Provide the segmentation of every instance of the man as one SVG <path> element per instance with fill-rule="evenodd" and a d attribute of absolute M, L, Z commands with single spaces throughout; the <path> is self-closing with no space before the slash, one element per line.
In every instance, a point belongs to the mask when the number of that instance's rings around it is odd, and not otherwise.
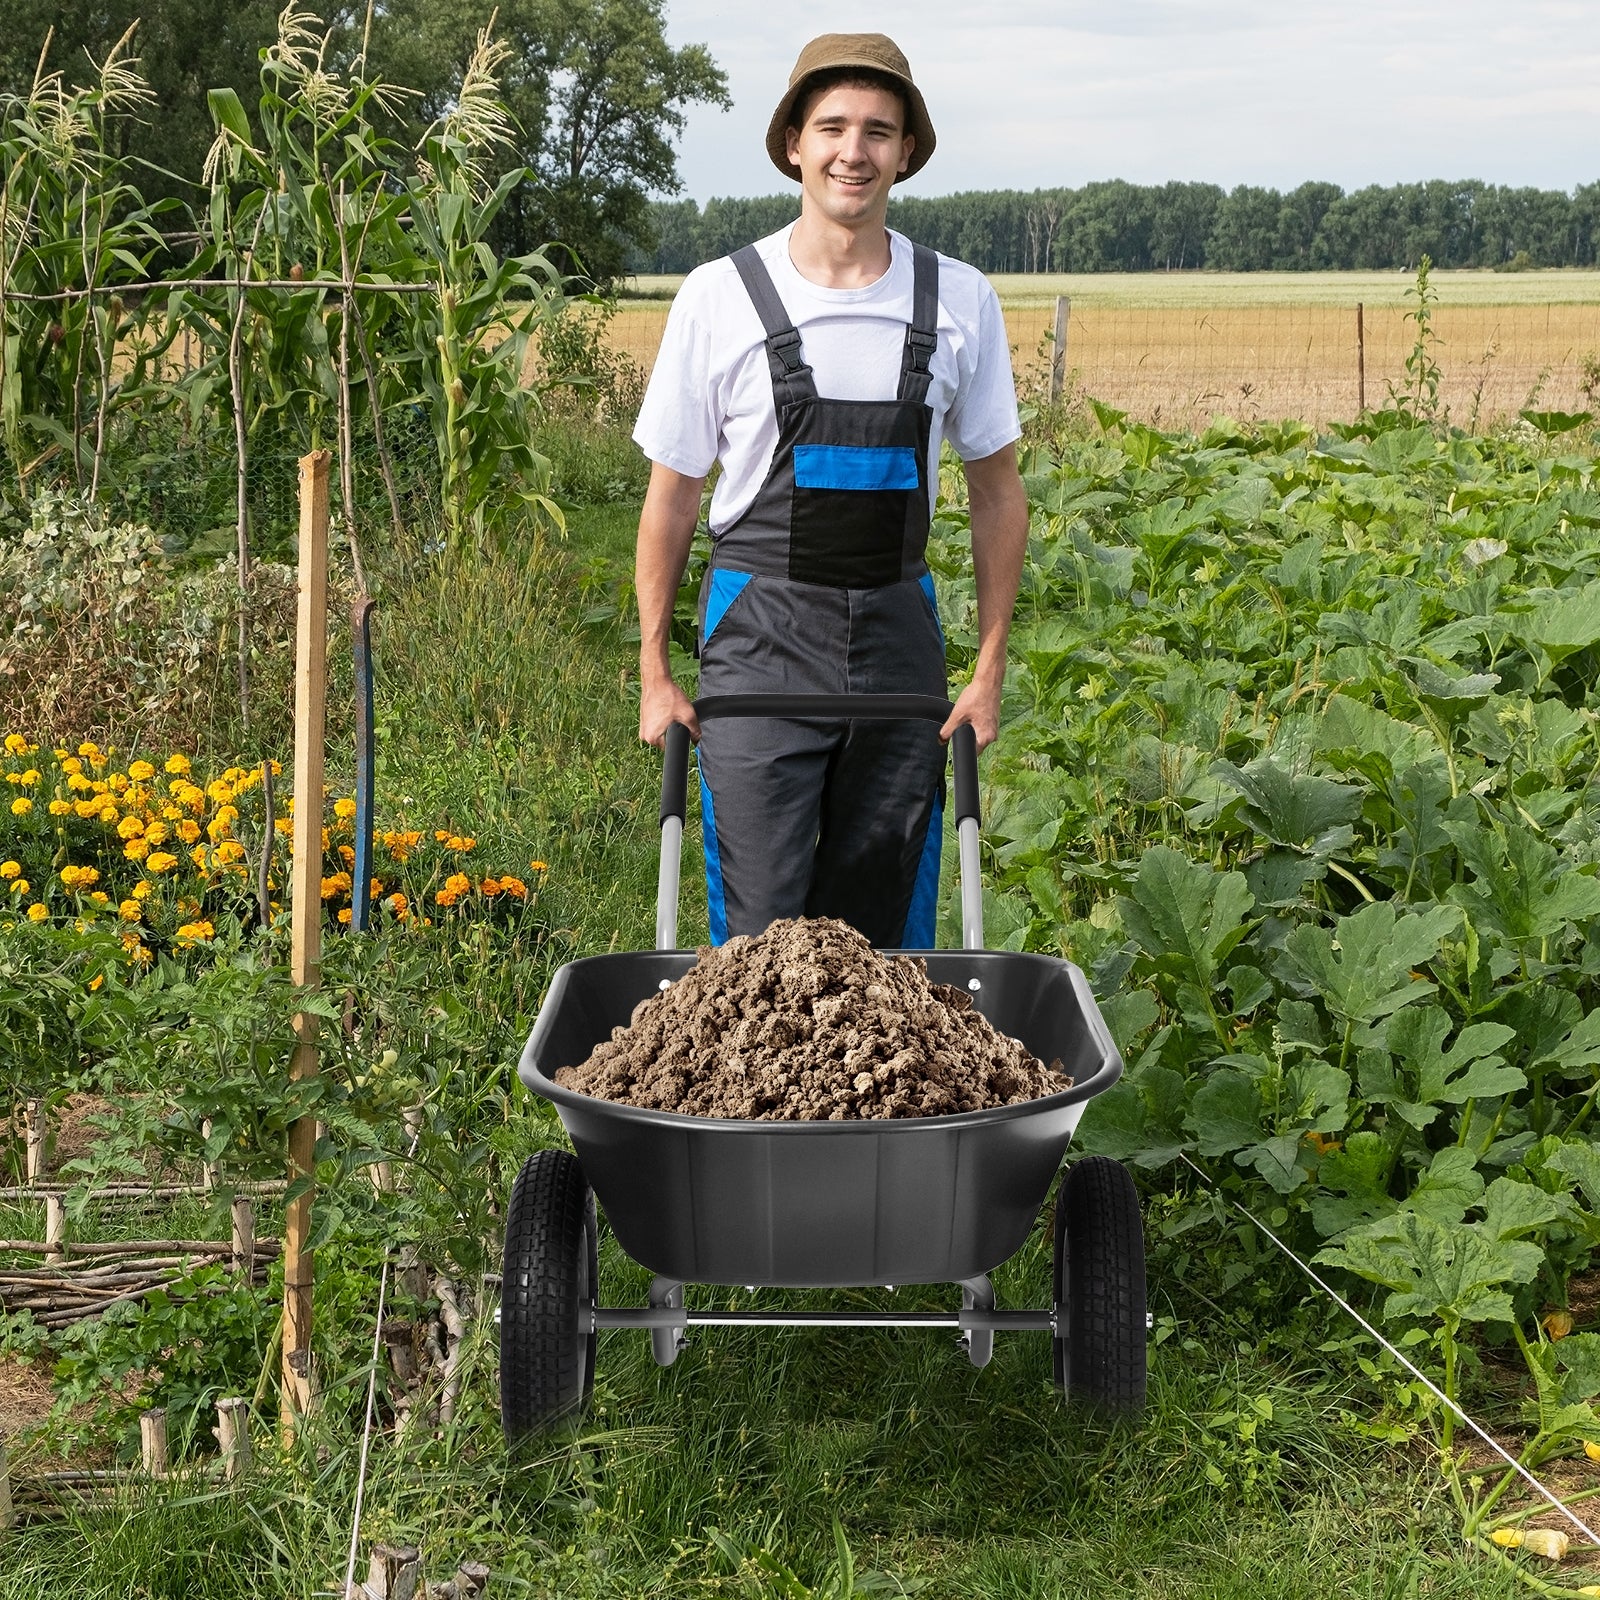
<path fill-rule="evenodd" d="M 1020 431 L 1005 328 L 994 291 L 978 271 L 911 243 L 885 227 L 891 185 L 919 170 L 934 150 L 934 131 L 903 54 L 884 35 L 834 35 L 807 44 L 768 128 L 767 150 L 780 171 L 802 184 L 801 218 L 788 228 L 690 274 L 675 300 L 634 436 L 653 464 L 638 536 L 636 586 L 641 618 L 641 738 L 658 745 L 675 720 L 698 740 L 712 940 L 761 931 L 776 917 L 830 915 L 848 920 L 879 946 L 933 946 L 945 748 L 955 725 L 972 723 L 980 747 L 996 736 L 1007 638 L 1027 538 L 1028 510 L 1014 455 Z M 722 464 L 709 512 L 714 551 L 701 601 L 700 690 L 705 695 L 754 692 L 947 693 L 944 646 L 924 557 L 944 438 L 966 462 L 981 641 L 974 673 L 942 729 L 923 722 L 710 720 L 703 731 L 668 665 L 669 624 L 711 465 Z"/>

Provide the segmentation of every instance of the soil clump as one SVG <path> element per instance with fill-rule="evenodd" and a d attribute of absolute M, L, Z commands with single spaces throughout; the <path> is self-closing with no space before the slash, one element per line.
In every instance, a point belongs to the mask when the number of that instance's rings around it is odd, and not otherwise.
<path fill-rule="evenodd" d="M 554 1081 L 572 1090 L 631 1105 L 698 1116 L 758 1120 L 839 1120 L 935 1116 L 1014 1104 L 1062 1091 L 1072 1084 L 1058 1060 L 1046 1068 L 1021 1042 L 1000 1032 L 974 1008 L 968 992 L 929 981 L 922 959 L 884 956 L 851 926 L 834 919 L 781 919 L 759 936 L 736 936 L 718 948 L 700 947 L 696 965 L 669 988 L 639 1003 L 628 1027 L 618 1027 L 582 1064 L 557 1070 Z"/>

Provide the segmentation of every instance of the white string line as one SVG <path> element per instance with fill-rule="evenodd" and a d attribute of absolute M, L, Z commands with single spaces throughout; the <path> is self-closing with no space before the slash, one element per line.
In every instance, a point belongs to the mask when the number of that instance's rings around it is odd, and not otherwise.
<path fill-rule="evenodd" d="M 1507 1450 L 1388 1339 L 1250 1211 L 1237 1201 L 1219 1191 L 1208 1175 L 1181 1151 L 1180 1158 L 1216 1193 L 1248 1220 L 1343 1310 L 1365 1330 L 1464 1425 L 1474 1433 L 1520 1477 L 1586 1536 L 1590 1543 L 1600 1545 L 1600 1537 L 1575 1512 Z"/>
<path fill-rule="evenodd" d="M 382 1265 L 371 1360 L 369 1368 L 362 1441 L 359 1455 L 358 1476 L 345 1578 L 339 1600 L 347 1600 L 355 1583 L 355 1572 L 358 1555 L 359 1530 L 363 1508 L 375 1403 L 375 1387 L 391 1254 L 387 1250 Z M 407 1153 L 408 1160 L 413 1156 L 420 1137 L 420 1123 L 413 1133 Z"/>

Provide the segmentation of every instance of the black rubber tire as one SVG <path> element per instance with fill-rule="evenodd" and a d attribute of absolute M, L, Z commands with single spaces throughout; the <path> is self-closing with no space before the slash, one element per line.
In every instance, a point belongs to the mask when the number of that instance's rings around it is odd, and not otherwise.
<path fill-rule="evenodd" d="M 1107 1415 L 1137 1417 L 1143 1410 L 1146 1398 L 1148 1333 L 1144 1244 L 1137 1189 L 1121 1162 L 1093 1155 L 1075 1162 L 1061 1179 L 1056 1202 L 1054 1261 L 1054 1298 L 1057 1326 L 1053 1347 L 1055 1382 L 1073 1402 Z"/>
<path fill-rule="evenodd" d="M 500 1377 L 502 1422 L 507 1445 L 513 1449 L 557 1423 L 575 1417 L 589 1400 L 593 1388 L 596 1336 L 588 1312 L 596 1302 L 598 1272 L 596 1203 L 575 1157 L 561 1150 L 542 1150 L 526 1160 L 514 1184 L 507 1214 L 500 1325 Z"/>

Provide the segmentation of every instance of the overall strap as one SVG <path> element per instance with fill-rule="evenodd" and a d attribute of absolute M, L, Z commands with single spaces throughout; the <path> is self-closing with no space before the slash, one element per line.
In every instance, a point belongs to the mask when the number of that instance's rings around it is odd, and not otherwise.
<path fill-rule="evenodd" d="M 900 400 L 926 405 L 931 380 L 931 362 L 937 346 L 938 292 L 939 269 L 937 251 L 916 243 L 913 257 L 914 271 L 912 319 L 906 334 L 898 396 Z"/>
<path fill-rule="evenodd" d="M 800 336 L 788 316 L 769 274 L 753 244 L 734 252 L 732 258 L 766 333 L 766 347 L 774 391 L 775 403 L 780 419 L 786 406 L 802 399 L 816 398 L 817 393 L 812 373 L 802 354 Z"/>

